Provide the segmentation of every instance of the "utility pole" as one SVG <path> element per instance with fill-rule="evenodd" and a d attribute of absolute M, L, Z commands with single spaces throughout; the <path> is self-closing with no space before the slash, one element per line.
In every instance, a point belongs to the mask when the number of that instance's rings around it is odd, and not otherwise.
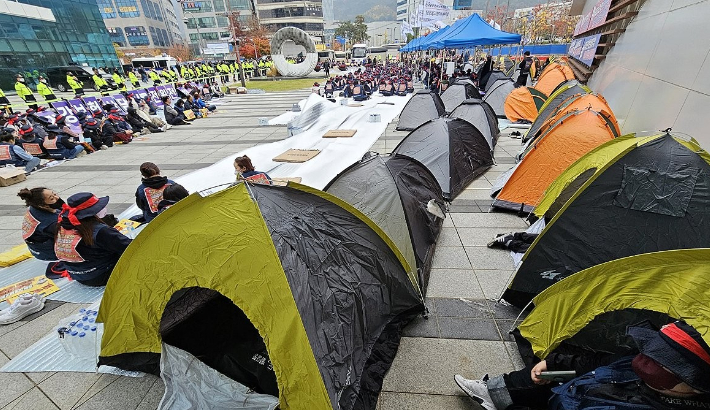
<path fill-rule="evenodd" d="M 229 6 L 229 12 L 228 10 L 229 19 L 229 23 L 230 33 L 232 38 L 232 42 L 235 52 L 235 56 L 237 61 L 237 65 L 239 69 L 239 76 L 242 87 L 246 87 L 246 84 L 243 66 L 241 60 L 239 49 L 240 44 L 239 33 L 241 27 L 239 21 L 239 11 L 235 12 L 231 10 L 231 2 L 228 2 Z"/>

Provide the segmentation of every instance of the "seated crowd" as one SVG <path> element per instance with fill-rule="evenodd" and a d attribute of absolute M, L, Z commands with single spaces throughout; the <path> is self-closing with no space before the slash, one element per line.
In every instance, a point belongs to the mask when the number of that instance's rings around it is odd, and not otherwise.
<path fill-rule="evenodd" d="M 162 98 L 165 121 L 158 114 L 159 106 L 148 96 L 142 98 L 131 92 L 123 92 L 128 105 L 125 109 L 111 104 L 106 104 L 92 112 L 76 111 L 71 118 L 55 113 L 52 109 L 41 106 L 21 112 L 10 113 L 0 110 L 0 167 L 6 166 L 23 167 L 28 174 L 43 167 L 47 162 L 55 160 L 71 160 L 78 156 L 113 147 L 115 143 L 129 144 L 135 137 L 143 134 L 164 132 L 174 125 L 190 124 L 193 119 L 204 117 L 209 113 L 215 111 L 216 106 L 207 103 L 215 94 L 211 88 L 199 88 L 188 84 L 183 89 L 189 92 L 179 91 L 180 97 L 175 101 L 167 96 Z"/>
<path fill-rule="evenodd" d="M 356 101 L 368 100 L 373 93 L 378 92 L 384 96 L 391 96 L 395 95 L 404 96 L 414 91 L 413 74 L 409 67 L 393 63 L 374 64 L 359 68 L 355 72 L 351 72 L 345 75 L 340 75 L 327 79 L 321 91 L 320 83 L 314 83 L 313 92 L 331 99 L 338 91 L 342 97 L 352 98 Z"/>

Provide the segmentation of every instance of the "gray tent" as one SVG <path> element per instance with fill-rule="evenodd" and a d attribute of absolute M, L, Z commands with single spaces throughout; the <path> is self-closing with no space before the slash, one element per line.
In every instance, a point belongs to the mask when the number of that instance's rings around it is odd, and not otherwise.
<path fill-rule="evenodd" d="M 483 101 L 487 102 L 493 109 L 498 118 L 506 118 L 504 110 L 504 104 L 507 97 L 515 87 L 515 83 L 511 79 L 507 78 L 508 79 L 499 79 L 492 85 L 483 98 Z"/>
<path fill-rule="evenodd" d="M 445 109 L 444 104 L 438 94 L 430 92 L 427 90 L 420 90 L 414 94 L 405 106 L 399 117 L 398 125 L 396 129 L 402 131 L 411 131 L 428 121 L 437 118 L 445 114 Z"/>
<path fill-rule="evenodd" d="M 491 72 L 485 87 L 485 92 L 486 92 L 490 91 L 492 87 L 495 83 L 497 80 L 504 79 L 509 79 L 509 77 L 505 75 L 506 74 L 499 70 L 493 70 Z"/>
<path fill-rule="evenodd" d="M 401 155 L 385 156 L 371 155 L 356 163 L 337 176 L 325 187 L 325 191 L 338 197 L 352 205 L 362 212 L 378 225 L 396 245 L 412 267 L 417 267 L 421 291 L 425 296 L 435 246 L 444 220 L 431 212 L 438 213 L 432 207 L 441 209 L 445 206 L 441 190 L 435 178 L 425 166 L 414 159 Z"/>
<path fill-rule="evenodd" d="M 457 82 L 449 86 L 441 95 L 441 100 L 443 101 L 446 112 L 449 113 L 455 109 L 460 104 L 464 101 L 471 98 L 481 98 L 480 94 L 475 86 L 467 82 Z"/>
<path fill-rule="evenodd" d="M 474 125 L 484 136 L 488 142 L 492 151 L 500 133 L 498 126 L 498 120 L 493 110 L 489 104 L 479 99 L 470 99 L 465 101 L 454 110 L 448 117 L 453 118 L 458 118 L 463 119 Z"/>
<path fill-rule="evenodd" d="M 393 154 L 401 154 L 416 159 L 427 167 L 435 177 L 442 190 L 444 199 L 450 201 L 463 191 L 467 185 L 493 165 L 492 152 L 483 134 L 473 125 L 465 120 L 454 118 L 440 118 L 429 121 L 407 135 L 394 150 Z"/>

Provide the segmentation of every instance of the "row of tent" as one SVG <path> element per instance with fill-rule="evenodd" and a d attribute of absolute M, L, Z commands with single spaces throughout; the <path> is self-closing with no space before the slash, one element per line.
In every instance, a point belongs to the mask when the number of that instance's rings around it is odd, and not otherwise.
<path fill-rule="evenodd" d="M 510 91 L 503 106 L 510 121 L 526 120 L 532 123 L 514 167 L 502 175 L 493 188 L 493 208 L 526 213 L 534 223 L 528 231 L 540 233 L 521 258 L 512 281 L 501 298 L 521 308 L 534 306 L 533 310 L 514 332 L 518 348 L 526 364 L 532 364 L 553 352 L 571 354 L 602 352 L 620 357 L 630 352 L 633 345 L 625 336 L 627 326 L 646 321 L 657 327 L 676 320 L 683 320 L 695 327 L 706 341 L 710 342 L 710 200 L 710 157 L 695 140 L 667 131 L 651 136 L 621 135 L 615 116 L 602 96 L 573 80 L 562 61 L 542 73 L 535 87 L 519 87 Z"/>
<path fill-rule="evenodd" d="M 433 253 L 444 220 L 445 202 L 456 196 L 467 184 L 493 164 L 492 150 L 498 135 L 497 117 L 483 101 L 471 98 L 479 93 L 471 83 L 452 88 L 459 91 L 451 116 L 441 116 L 416 127 L 389 156 L 370 154 L 335 177 L 323 191 L 300 185 L 276 186 L 239 183 L 214 193 L 195 193 L 164 212 L 148 225 L 126 250 L 110 278 L 98 315 L 104 327 L 99 364 L 161 374 L 167 386 L 163 406 L 215 408 L 228 401 L 230 408 L 297 409 L 375 409 L 383 379 L 394 358 L 404 325 L 423 312 Z M 438 112 L 445 113 L 445 106 L 438 95 L 426 93 Z"/>
<path fill-rule="evenodd" d="M 522 37 L 518 34 L 510 33 L 495 29 L 487 23 L 476 13 L 465 19 L 458 20 L 451 25 L 443 28 L 428 35 L 414 39 L 399 50 L 402 52 L 408 52 L 437 49 L 460 49 L 480 46 L 504 44 L 519 44 Z"/>

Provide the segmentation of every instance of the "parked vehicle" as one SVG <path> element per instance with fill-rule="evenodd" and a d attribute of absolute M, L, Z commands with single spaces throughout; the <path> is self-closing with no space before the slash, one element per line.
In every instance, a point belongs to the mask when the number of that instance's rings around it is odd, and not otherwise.
<path fill-rule="evenodd" d="M 94 74 L 91 67 L 73 65 L 69 66 L 60 66 L 50 67 L 46 69 L 47 79 L 51 87 L 55 87 L 58 91 L 63 92 L 71 89 L 66 80 L 67 72 L 72 72 L 78 79 L 80 81 L 84 83 L 84 89 L 92 89 L 99 91 L 98 87 L 96 87 L 92 78 Z M 118 88 L 111 75 L 100 69 L 99 68 L 99 73 L 103 79 L 107 82 L 110 88 L 114 90 Z"/>

